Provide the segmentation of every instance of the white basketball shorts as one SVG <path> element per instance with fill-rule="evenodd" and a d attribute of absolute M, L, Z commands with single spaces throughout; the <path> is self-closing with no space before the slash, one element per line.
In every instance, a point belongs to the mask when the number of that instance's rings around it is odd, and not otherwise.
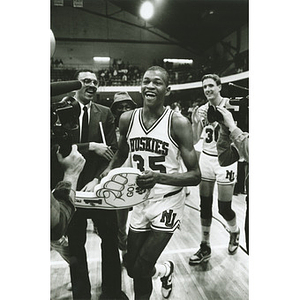
<path fill-rule="evenodd" d="M 158 200 L 148 200 L 144 202 L 133 207 L 130 220 L 130 229 L 137 232 L 143 232 L 152 230 L 168 232 L 173 233 L 180 225 L 183 215 L 185 199 L 185 194 L 184 189 L 180 189 L 177 193 Z"/>
<path fill-rule="evenodd" d="M 216 156 L 209 155 L 202 152 L 200 155 L 200 159 L 199 159 L 201 174 L 201 179 L 205 181 L 213 181 L 213 182 L 217 181 L 218 184 L 225 185 L 230 185 L 235 183 L 236 182 L 237 172 L 237 162 L 236 162 L 231 165 L 224 167 L 220 166 L 219 162 L 218 161 L 218 157 Z"/>

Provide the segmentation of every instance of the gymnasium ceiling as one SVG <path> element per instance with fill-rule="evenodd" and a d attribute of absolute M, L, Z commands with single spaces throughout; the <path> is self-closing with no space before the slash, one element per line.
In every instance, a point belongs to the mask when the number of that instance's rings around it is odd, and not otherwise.
<path fill-rule="evenodd" d="M 177 40 L 183 46 L 198 54 L 205 52 L 209 48 L 226 37 L 233 32 L 237 31 L 242 26 L 248 24 L 249 20 L 249 5 L 248 0 L 153 0 L 157 7 L 155 14 L 149 22 L 152 25 L 168 35 L 172 38 Z M 122 10 L 126 11 L 138 17 L 141 0 L 107 0 L 117 6 Z"/>

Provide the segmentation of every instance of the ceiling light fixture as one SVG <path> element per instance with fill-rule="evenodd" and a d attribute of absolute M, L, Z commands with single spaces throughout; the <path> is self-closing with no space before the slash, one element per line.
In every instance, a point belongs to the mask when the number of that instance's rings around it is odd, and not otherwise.
<path fill-rule="evenodd" d="M 166 63 L 167 62 L 168 62 L 176 64 L 193 64 L 193 60 L 191 59 L 178 59 L 166 58 L 162 60 Z"/>
<path fill-rule="evenodd" d="M 149 1 L 145 1 L 141 6 L 140 10 L 140 14 L 143 19 L 147 20 L 151 18 L 153 16 L 154 12 L 154 8 L 153 4 Z"/>
<path fill-rule="evenodd" d="M 96 62 L 109 62 L 110 61 L 110 57 L 93 57 L 93 60 Z"/>

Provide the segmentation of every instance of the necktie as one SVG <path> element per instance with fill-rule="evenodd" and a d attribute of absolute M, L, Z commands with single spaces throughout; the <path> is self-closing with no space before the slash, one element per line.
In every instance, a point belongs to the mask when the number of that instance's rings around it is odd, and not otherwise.
<path fill-rule="evenodd" d="M 87 108 L 85 105 L 83 108 L 84 112 L 82 120 L 82 126 L 81 137 L 81 141 L 82 143 L 87 142 L 88 142 L 88 134 L 89 130 L 88 123 L 88 115 Z"/>

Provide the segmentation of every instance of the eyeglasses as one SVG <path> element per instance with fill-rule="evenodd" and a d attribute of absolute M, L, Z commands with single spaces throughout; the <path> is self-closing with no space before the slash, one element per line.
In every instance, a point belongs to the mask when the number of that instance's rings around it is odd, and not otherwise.
<path fill-rule="evenodd" d="M 98 86 L 99 82 L 96 80 L 91 79 L 87 78 L 81 80 L 84 84 L 85 85 L 90 85 L 92 83 L 96 86 Z"/>

